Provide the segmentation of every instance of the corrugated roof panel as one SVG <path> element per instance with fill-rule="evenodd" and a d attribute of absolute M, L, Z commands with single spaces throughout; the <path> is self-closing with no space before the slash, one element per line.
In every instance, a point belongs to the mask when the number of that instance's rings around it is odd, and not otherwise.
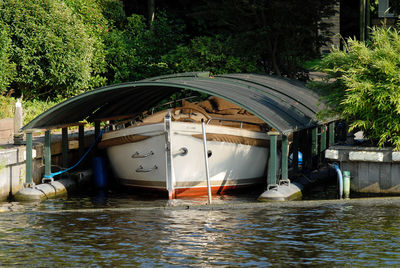
<path fill-rule="evenodd" d="M 23 129 L 44 128 L 64 124 L 75 123 L 85 119 L 92 121 L 97 119 L 130 114 L 140 114 L 182 89 L 187 89 L 201 92 L 221 97 L 238 105 L 258 116 L 269 125 L 278 131 L 286 133 L 315 126 L 319 123 L 315 114 L 324 107 L 320 102 L 317 94 L 306 88 L 300 82 L 265 75 L 243 74 L 231 74 L 207 78 L 208 73 L 203 72 L 199 73 L 188 73 L 151 78 L 145 80 L 109 86 L 87 92 L 69 99 L 44 112 L 26 125 Z"/>

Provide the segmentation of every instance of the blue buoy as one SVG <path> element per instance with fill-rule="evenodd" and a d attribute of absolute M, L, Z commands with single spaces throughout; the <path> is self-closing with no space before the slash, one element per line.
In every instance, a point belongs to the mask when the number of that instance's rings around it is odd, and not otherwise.
<path fill-rule="evenodd" d="M 303 155 L 299 150 L 298 153 L 298 165 L 301 166 L 302 164 L 302 159 Z M 290 154 L 289 159 L 289 164 L 292 165 L 293 159 L 293 154 Z"/>
<path fill-rule="evenodd" d="M 298 155 L 298 165 L 302 165 L 302 159 L 303 155 L 299 150 Z"/>
<path fill-rule="evenodd" d="M 107 181 L 108 183 L 107 177 L 107 173 L 106 168 L 105 161 L 103 157 L 94 157 L 92 160 L 93 176 L 94 180 L 94 184 L 96 188 L 103 188 L 107 187 Z"/>

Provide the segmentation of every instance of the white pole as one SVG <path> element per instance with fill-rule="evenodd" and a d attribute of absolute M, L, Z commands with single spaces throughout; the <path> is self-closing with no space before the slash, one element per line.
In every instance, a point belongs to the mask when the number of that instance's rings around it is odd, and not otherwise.
<path fill-rule="evenodd" d="M 165 118 L 165 123 L 166 151 L 166 160 L 167 168 L 166 172 L 167 172 L 166 176 L 167 180 L 166 182 L 167 184 L 168 196 L 170 200 L 174 198 L 175 197 L 174 188 L 174 180 L 175 182 L 172 163 L 171 146 L 171 111 L 169 110 L 167 115 Z"/>
<path fill-rule="evenodd" d="M 22 144 L 24 135 L 22 131 L 21 133 L 21 129 L 23 125 L 22 105 L 19 98 L 17 101 L 15 105 L 14 118 L 14 131 L 13 135 L 14 139 L 14 144 Z"/>
<path fill-rule="evenodd" d="M 211 194 L 211 190 L 209 172 L 208 156 L 207 143 L 206 137 L 205 124 L 203 118 L 202 121 L 202 128 L 203 142 L 204 154 L 205 162 L 206 176 L 207 180 L 208 198 L 208 204 L 210 204 L 212 203 Z"/>

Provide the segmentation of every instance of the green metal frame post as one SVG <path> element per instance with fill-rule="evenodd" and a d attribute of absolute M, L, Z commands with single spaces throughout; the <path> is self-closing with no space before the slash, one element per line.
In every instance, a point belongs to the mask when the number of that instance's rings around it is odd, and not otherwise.
<path fill-rule="evenodd" d="M 268 186 L 272 186 L 277 184 L 277 136 L 280 134 L 277 132 L 268 132 L 268 134 L 270 138 L 270 150 L 269 165 L 269 169 Z"/>
<path fill-rule="evenodd" d="M 32 161 L 33 163 L 32 154 L 32 132 L 26 132 L 26 170 L 25 183 L 25 187 L 31 187 L 33 184 L 33 171 L 32 173 L 33 168 Z"/>
<path fill-rule="evenodd" d="M 45 174 L 46 176 L 50 176 L 51 174 L 51 135 L 50 130 L 46 130 L 45 133 L 44 155 L 45 169 Z"/>
<path fill-rule="evenodd" d="M 329 132 L 329 146 L 333 146 L 334 144 L 335 128 L 335 122 L 331 122 L 331 124 L 330 122 L 328 126 Z"/>
<path fill-rule="evenodd" d="M 85 152 L 84 135 L 84 125 L 79 125 L 79 155 L 82 156 L 83 156 L 84 152 Z"/>
<path fill-rule="evenodd" d="M 294 172 L 298 173 L 298 161 L 299 143 L 299 132 L 294 132 L 293 135 L 293 142 L 292 146 L 293 156 L 293 160 L 292 164 Z"/>
<path fill-rule="evenodd" d="M 284 135 L 282 135 L 282 157 L 281 161 L 282 175 L 281 179 L 283 180 L 288 179 L 288 136 Z"/>
<path fill-rule="evenodd" d="M 326 125 L 322 125 L 321 128 L 321 132 L 320 139 L 321 137 L 320 144 L 320 152 L 323 152 L 326 148 L 326 143 L 327 137 L 326 132 L 327 130 Z"/>
<path fill-rule="evenodd" d="M 68 128 L 66 127 L 64 128 L 62 128 L 62 164 L 63 168 L 67 168 L 68 166 Z"/>
<path fill-rule="evenodd" d="M 97 139 L 98 135 L 99 137 L 100 131 L 100 121 L 96 120 L 94 124 L 96 125 L 94 125 L 95 127 L 95 137 L 93 138 Z"/>
<path fill-rule="evenodd" d="M 299 132 L 299 150 L 302 152 L 303 156 L 302 163 L 302 167 L 303 169 L 307 169 L 311 168 L 312 162 L 312 157 L 311 134 L 311 130 L 309 129 L 304 129 Z"/>
<path fill-rule="evenodd" d="M 311 150 L 312 156 L 314 156 L 318 155 L 318 127 L 314 127 L 316 128 L 312 128 L 311 133 L 312 144 L 310 145 L 312 146 Z"/>

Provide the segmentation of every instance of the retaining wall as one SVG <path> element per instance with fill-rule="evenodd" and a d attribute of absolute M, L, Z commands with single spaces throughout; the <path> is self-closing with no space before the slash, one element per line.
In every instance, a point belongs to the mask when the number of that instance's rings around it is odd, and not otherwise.
<path fill-rule="evenodd" d="M 325 157 L 340 164 L 341 171 L 350 171 L 351 178 L 350 187 L 351 191 L 362 193 L 385 194 L 400 194 L 400 152 L 396 152 L 389 148 L 384 148 L 380 149 L 372 147 L 334 146 L 325 151 Z"/>
<path fill-rule="evenodd" d="M 19 191 L 24 187 L 26 172 L 26 148 L 24 145 L 16 146 L 9 144 L 0 145 L 0 201 L 6 200 L 10 195 L 13 195 Z M 44 173 L 44 152 L 43 137 L 35 137 L 33 144 L 33 180 L 35 184 L 40 184 Z M 61 135 L 52 135 L 51 154 L 52 152 L 52 172 L 60 170 L 62 159 Z M 79 160 L 79 143 L 76 135 L 70 138 L 69 143 L 68 163 L 71 165 Z M 93 141 L 93 135 L 85 135 L 85 147 L 90 146 Z M 85 162 L 83 164 L 77 168 L 85 167 Z"/>

